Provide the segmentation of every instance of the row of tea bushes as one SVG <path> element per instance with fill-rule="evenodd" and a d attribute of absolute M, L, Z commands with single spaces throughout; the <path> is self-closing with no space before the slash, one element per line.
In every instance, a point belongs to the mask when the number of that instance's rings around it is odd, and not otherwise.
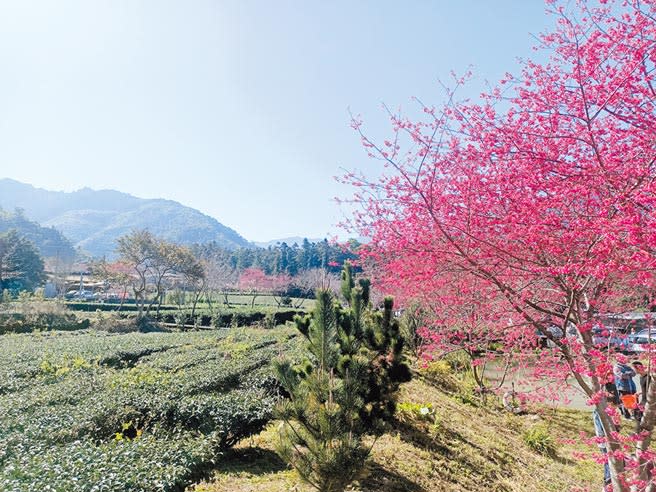
<path fill-rule="evenodd" d="M 172 491 L 179 490 L 220 458 L 220 452 L 245 437 L 261 430 L 271 417 L 277 389 L 268 365 L 279 353 L 295 351 L 296 341 L 290 331 L 249 329 L 182 333 L 161 333 L 113 335 L 95 331 L 61 332 L 3 336 L 0 341 L 0 490 L 7 491 Z"/>

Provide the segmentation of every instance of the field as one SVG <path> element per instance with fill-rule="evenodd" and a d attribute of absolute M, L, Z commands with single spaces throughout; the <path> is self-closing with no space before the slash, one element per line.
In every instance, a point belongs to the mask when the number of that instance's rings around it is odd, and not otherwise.
<path fill-rule="evenodd" d="M 38 332 L 0 336 L 0 490 L 4 492 L 50 491 L 55 492 L 156 492 L 253 492 L 311 491 L 274 453 L 278 424 L 271 422 L 277 387 L 270 373 L 270 361 L 280 353 L 293 354 L 300 345 L 293 329 L 280 327 L 273 330 L 243 329 L 114 334 L 92 330 Z M 351 491 L 467 491 L 471 490 L 524 491 L 588 490 L 601 481 L 601 466 L 592 461 L 575 459 L 575 453 L 592 451 L 587 446 L 568 440 L 580 431 L 592 432 L 590 412 L 536 408 L 522 416 L 509 415 L 494 399 L 482 407 L 473 397 L 461 373 L 448 373 L 435 380 L 419 371 L 415 380 L 402 386 L 397 417 L 390 430 L 376 441 L 369 468 Z M 552 440 L 553 454 L 546 455 L 533 449 L 526 440 L 527 431 L 544 428 Z"/>
<path fill-rule="evenodd" d="M 5 335 L 0 338 L 0 489 L 4 492 L 53 491 L 180 491 L 221 460 L 222 452 L 246 436 L 259 432 L 270 419 L 276 388 L 269 371 L 269 363 L 278 353 L 293 350 L 293 333 L 287 329 L 267 330 L 248 329 L 177 333 L 145 333 L 111 334 L 89 330 Z"/>
<path fill-rule="evenodd" d="M 576 453 L 588 454 L 597 450 L 576 441 L 580 431 L 592 435 L 593 429 L 589 411 L 536 407 L 524 415 L 514 415 L 502 410 L 498 401 L 491 400 L 484 406 L 477 403 L 463 386 L 457 387 L 420 377 L 402 386 L 396 420 L 390 429 L 375 442 L 370 462 L 361 479 L 350 488 L 348 492 L 559 492 L 568 491 L 587 492 L 600 490 L 602 481 L 602 466 L 591 459 L 582 460 L 576 457 Z M 225 457 L 217 466 L 213 476 L 189 488 L 187 492 L 310 492 L 314 490 L 302 482 L 296 472 L 288 468 L 274 452 L 278 428 L 274 422 L 258 435 L 244 440 L 226 453 Z M 536 429 L 539 435 L 548 435 L 554 452 L 546 454 L 538 451 L 527 436 Z M 421 408 L 429 410 L 425 415 Z"/>

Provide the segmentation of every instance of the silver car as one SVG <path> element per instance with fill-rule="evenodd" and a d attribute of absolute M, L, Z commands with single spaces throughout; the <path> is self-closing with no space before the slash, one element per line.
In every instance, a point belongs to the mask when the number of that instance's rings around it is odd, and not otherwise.
<path fill-rule="evenodd" d="M 656 328 L 648 328 L 627 336 L 625 351 L 631 353 L 637 353 L 649 351 L 656 352 Z"/>
<path fill-rule="evenodd" d="M 593 343 L 596 347 L 603 348 L 621 350 L 626 350 L 629 335 L 625 331 L 618 327 L 612 326 L 597 325 L 592 328 L 592 337 Z"/>

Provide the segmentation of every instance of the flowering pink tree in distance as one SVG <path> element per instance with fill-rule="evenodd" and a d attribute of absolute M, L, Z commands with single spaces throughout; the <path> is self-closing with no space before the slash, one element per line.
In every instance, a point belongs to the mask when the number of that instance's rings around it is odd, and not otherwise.
<path fill-rule="evenodd" d="M 404 297 L 432 296 L 437 306 L 463 305 L 475 293 L 476 309 L 484 313 L 484 329 L 493 329 L 508 351 L 520 352 L 537 330 L 553 342 L 554 349 L 534 364 L 536 377 L 573 378 L 599 413 L 605 430 L 614 490 L 654 490 L 651 465 L 656 456 L 649 448 L 656 419 L 656 384 L 651 385 L 639 433 L 628 439 L 615 433 L 612 422 L 620 418 L 603 396 L 602 387 L 609 379 L 609 355 L 594 345 L 591 330 L 599 313 L 613 312 L 635 291 L 653 291 L 656 236 L 654 209 L 656 198 L 656 82 L 653 77 L 656 60 L 656 7 L 653 1 L 630 0 L 589 5 L 582 1 L 569 10 L 551 2 L 549 7 L 558 22 L 553 31 L 542 35 L 537 49 L 549 54 L 545 64 L 526 60 L 518 77 L 509 74 L 477 103 L 456 101 L 456 90 L 447 90 L 447 103 L 440 107 L 421 105 L 426 117 L 416 120 L 390 113 L 392 136 L 381 144 L 369 138 L 357 117 L 353 122 L 370 157 L 385 167 L 379 178 L 369 181 L 367 172 L 348 174 L 345 179 L 357 188 L 353 199 L 361 205 L 352 222 L 360 233 L 371 238 L 367 255 L 385 268 L 377 281 Z M 441 325 L 463 323 L 463 309 L 443 309 Z M 556 338 L 549 328 L 556 325 L 573 336 Z M 467 81 L 460 79 L 455 81 L 455 89 Z M 457 297 L 458 288 L 468 295 Z"/>
<path fill-rule="evenodd" d="M 243 271 L 239 276 L 238 286 L 241 291 L 252 296 L 251 303 L 251 307 L 254 307 L 255 300 L 259 295 L 270 294 L 278 298 L 280 297 L 280 292 L 286 288 L 290 284 L 291 280 L 289 276 L 281 274 L 277 275 L 268 275 L 262 270 L 258 268 L 252 267 Z"/>

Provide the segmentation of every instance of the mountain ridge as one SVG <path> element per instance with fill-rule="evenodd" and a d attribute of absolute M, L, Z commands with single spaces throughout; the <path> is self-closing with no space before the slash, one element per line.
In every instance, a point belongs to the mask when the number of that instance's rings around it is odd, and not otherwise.
<path fill-rule="evenodd" d="M 224 225 L 214 218 L 199 211 L 175 201 L 161 198 L 145 199 L 115 190 L 94 190 L 87 187 L 72 192 L 52 191 L 3 177 L 0 181 L 0 207 L 6 210 L 20 209 L 31 219 L 47 227 L 53 227 L 61 232 L 77 246 L 94 256 L 114 256 L 115 239 L 135 229 L 145 229 L 162 238 L 180 244 L 190 244 L 214 241 L 227 248 L 250 247 L 254 246 L 234 230 Z"/>

